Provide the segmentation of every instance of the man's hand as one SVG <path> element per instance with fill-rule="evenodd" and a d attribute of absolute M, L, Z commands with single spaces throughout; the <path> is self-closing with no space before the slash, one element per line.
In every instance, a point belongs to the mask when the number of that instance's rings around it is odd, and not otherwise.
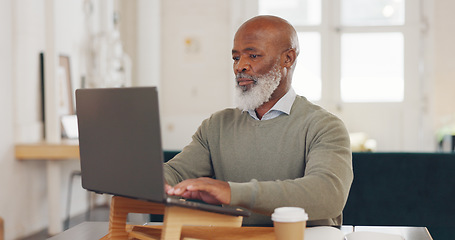
<path fill-rule="evenodd" d="M 230 202 L 231 193 L 229 184 L 226 182 L 209 178 L 203 177 L 205 178 L 189 179 L 181 182 L 173 187 L 166 184 L 165 189 L 168 195 L 172 195 L 181 196 L 185 198 L 192 199 L 196 199 L 201 200 L 207 203 L 214 204 L 229 204 Z"/>

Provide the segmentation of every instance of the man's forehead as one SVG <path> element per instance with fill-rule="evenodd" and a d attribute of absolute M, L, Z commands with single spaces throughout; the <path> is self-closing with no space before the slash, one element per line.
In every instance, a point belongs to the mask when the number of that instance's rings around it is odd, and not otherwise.
<path fill-rule="evenodd" d="M 238 31 L 234 38 L 234 49 L 239 50 L 256 50 L 259 48 L 263 47 L 269 42 L 274 40 L 273 35 L 274 34 L 269 33 L 267 34 L 263 31 L 256 30 L 252 31 Z M 241 49 L 236 49 L 239 48 Z"/>
<path fill-rule="evenodd" d="M 266 39 L 255 38 L 252 39 L 238 39 L 234 40 L 234 43 L 232 51 L 233 53 L 240 52 L 252 52 L 263 51 L 270 47 L 270 44 L 268 44 Z"/>
<path fill-rule="evenodd" d="M 263 39 L 265 37 L 271 37 L 271 35 L 274 35 L 274 31 L 272 29 L 268 28 L 260 27 L 249 26 L 245 26 L 241 28 L 240 28 L 235 35 L 234 40 L 234 41 L 238 39 L 238 40 L 249 41 L 255 41 L 259 39 Z"/>

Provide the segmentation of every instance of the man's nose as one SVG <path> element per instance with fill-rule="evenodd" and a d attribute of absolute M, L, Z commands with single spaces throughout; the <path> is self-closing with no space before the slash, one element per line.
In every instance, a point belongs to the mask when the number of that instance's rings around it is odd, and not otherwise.
<path fill-rule="evenodd" d="M 248 61 L 245 59 L 244 58 L 240 58 L 237 63 L 236 62 L 235 69 L 236 73 L 246 72 L 250 70 L 251 67 L 249 61 Z"/>

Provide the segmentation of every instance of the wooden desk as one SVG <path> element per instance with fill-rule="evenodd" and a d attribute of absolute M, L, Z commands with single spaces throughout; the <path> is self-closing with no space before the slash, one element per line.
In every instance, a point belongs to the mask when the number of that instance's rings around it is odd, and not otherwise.
<path fill-rule="evenodd" d="M 48 240 L 63 240 L 70 239 L 89 240 L 102 239 L 108 232 L 108 222 L 84 222 L 57 235 Z M 220 227 L 214 232 L 219 232 L 220 239 L 226 239 L 228 233 L 230 238 L 239 240 L 244 239 L 273 240 L 275 239 L 273 227 L 258 227 L 226 228 Z M 207 236 L 211 239 L 219 239 L 213 236 L 214 230 L 207 231 L 208 227 L 187 226 L 182 229 L 182 236 L 188 235 L 191 236 Z M 347 234 L 353 231 L 353 226 L 343 226 L 341 229 L 343 233 Z M 148 223 L 151 225 L 147 225 L 151 230 L 160 228 L 162 226 L 158 223 Z M 230 230 L 227 233 L 226 230 Z"/>
<path fill-rule="evenodd" d="M 84 222 L 59 234 L 52 237 L 47 240 L 66 240 L 70 239 L 87 240 L 96 240 L 100 239 L 105 236 L 108 232 L 109 226 L 109 222 Z"/>
<path fill-rule="evenodd" d="M 102 238 L 108 233 L 109 223 L 107 222 L 84 222 L 57 235 L 48 240 L 65 240 L 69 239 L 90 240 L 96 240 Z M 345 234 L 355 231 L 368 231 L 386 233 L 398 234 L 402 236 L 407 240 L 433 240 L 425 227 L 399 227 L 391 226 L 393 227 L 359 226 L 342 226 L 341 231 Z M 273 228 L 256 227 L 251 227 L 245 229 L 249 236 L 240 237 L 236 237 L 237 240 L 244 239 L 253 239 L 250 237 L 256 233 L 256 235 L 262 237 L 259 239 L 275 239 L 273 231 Z M 198 226 L 191 230 L 189 226 L 185 231 L 198 231 Z M 156 223 L 151 223 L 158 227 Z"/>
<path fill-rule="evenodd" d="M 44 142 L 32 143 L 23 143 L 15 145 L 15 156 L 17 160 L 47 161 L 47 182 L 48 190 L 47 195 L 49 219 L 49 225 L 48 232 L 51 236 L 61 232 L 63 229 L 61 218 L 61 201 L 60 197 L 61 193 L 61 160 L 75 159 L 79 159 L 79 147 L 77 139 L 72 141 L 63 141 L 60 143 L 48 143 Z"/>
<path fill-rule="evenodd" d="M 21 160 L 56 160 L 75 159 L 79 159 L 79 148 L 78 141 L 63 141 L 57 144 L 43 142 L 35 143 L 23 143 L 15 145 L 15 155 L 16 159 Z"/>

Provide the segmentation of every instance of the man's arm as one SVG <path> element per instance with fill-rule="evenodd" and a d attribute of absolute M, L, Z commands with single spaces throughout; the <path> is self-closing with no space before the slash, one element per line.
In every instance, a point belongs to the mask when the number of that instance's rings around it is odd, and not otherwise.
<path fill-rule="evenodd" d="M 164 164 L 165 175 L 166 181 L 170 184 L 166 184 L 165 188 L 167 195 L 172 195 L 181 196 L 185 198 L 202 200 L 202 201 L 213 204 L 229 204 L 231 197 L 230 185 L 226 182 L 212 178 L 214 174 L 210 158 L 209 144 L 207 141 L 207 134 L 210 123 L 210 119 L 204 120 L 192 138 L 192 142 L 182 150 L 182 152 L 169 162 Z"/>
<path fill-rule="evenodd" d="M 208 143 L 207 143 L 204 129 L 207 128 L 208 120 L 205 120 L 192 137 L 191 143 L 184 148 L 181 153 L 177 154 L 173 159 L 164 164 L 164 175 L 167 183 L 171 186 L 173 186 L 187 179 L 193 179 L 201 177 L 213 177 L 213 171 L 210 159 L 210 155 Z"/>

